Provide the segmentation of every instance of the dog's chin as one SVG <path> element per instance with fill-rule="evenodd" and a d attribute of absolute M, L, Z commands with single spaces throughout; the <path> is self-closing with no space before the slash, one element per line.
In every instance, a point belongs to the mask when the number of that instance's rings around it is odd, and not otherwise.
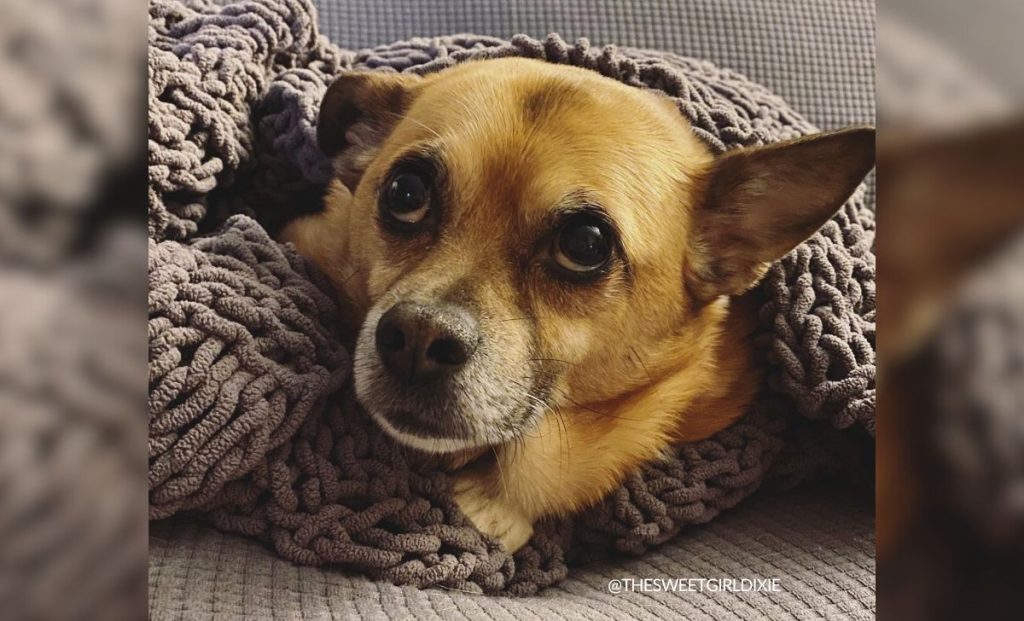
<path fill-rule="evenodd" d="M 400 444 L 428 453 L 437 454 L 455 453 L 496 446 L 512 440 L 530 427 L 540 415 L 540 409 L 534 406 L 522 411 L 515 408 L 499 408 L 462 402 L 450 402 L 446 399 L 418 399 L 410 395 L 399 396 L 402 390 L 386 381 L 383 386 L 356 376 L 357 397 L 363 408 L 383 431 Z M 471 412 L 474 418 L 468 418 L 465 412 Z"/>
<path fill-rule="evenodd" d="M 495 444 L 485 439 L 444 434 L 439 434 L 431 430 L 404 422 L 401 415 L 392 417 L 378 409 L 364 406 L 378 426 L 393 439 L 401 444 L 427 453 L 440 454 L 451 453 L 487 447 Z"/>
<path fill-rule="evenodd" d="M 514 437 L 515 426 L 511 424 L 511 420 L 528 421 L 532 412 L 506 411 L 491 404 L 480 404 L 435 394 L 410 392 L 394 383 L 384 374 L 379 372 L 366 374 L 367 369 L 355 369 L 356 396 L 363 408 L 386 434 L 401 444 L 424 452 L 436 454 L 453 453 L 499 445 Z"/>

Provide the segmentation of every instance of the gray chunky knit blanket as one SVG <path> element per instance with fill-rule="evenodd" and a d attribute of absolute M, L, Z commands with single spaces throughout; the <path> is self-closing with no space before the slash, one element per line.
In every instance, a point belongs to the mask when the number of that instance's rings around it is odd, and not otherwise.
<path fill-rule="evenodd" d="M 318 102 L 334 77 L 352 69 L 428 73 L 470 60 L 520 56 L 585 67 L 639 88 L 659 89 L 673 97 L 700 137 L 716 151 L 771 142 L 816 131 L 777 97 L 737 74 L 701 61 L 655 52 L 567 43 L 554 34 L 541 41 L 518 35 L 510 41 L 471 35 L 417 39 L 357 52 L 341 50 L 319 35 L 309 0 L 242 0 L 220 5 L 204 0 L 151 0 L 149 34 L 149 337 L 150 341 L 149 454 L 150 519 L 194 511 L 222 529 L 259 538 L 292 562 L 354 569 L 394 583 L 524 595 L 561 580 L 570 566 L 616 551 L 637 555 L 736 504 L 768 479 L 791 484 L 812 475 L 849 468 L 863 472 L 874 436 L 874 221 L 861 188 L 826 227 L 772 268 L 762 284 L 759 348 L 770 379 L 747 417 L 709 440 L 675 447 L 668 458 L 635 471 L 611 496 L 576 519 L 541 523 L 529 544 L 512 556 L 474 529 L 458 511 L 449 495 L 450 477 L 422 456 L 394 444 L 361 412 L 350 391 L 348 354 L 336 338 L 340 318 L 328 285 L 291 247 L 276 243 L 270 233 L 315 203 L 331 169 L 315 142 Z"/>

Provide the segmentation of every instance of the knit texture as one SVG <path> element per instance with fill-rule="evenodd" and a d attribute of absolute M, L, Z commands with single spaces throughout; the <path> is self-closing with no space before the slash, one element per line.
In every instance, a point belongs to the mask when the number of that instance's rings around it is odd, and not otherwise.
<path fill-rule="evenodd" d="M 815 132 L 815 128 L 767 90 L 726 69 L 672 54 L 567 43 L 555 34 L 541 40 L 516 35 L 511 41 L 468 35 L 413 40 L 354 53 L 340 50 L 317 34 L 312 6 L 301 0 L 248 0 L 219 6 L 199 1 L 154 0 L 150 6 L 150 515 L 155 519 L 185 510 L 199 511 L 220 528 L 261 538 L 287 559 L 306 565 L 336 564 L 400 584 L 526 595 L 565 578 L 569 563 L 588 561 L 615 551 L 638 555 L 672 537 L 685 525 L 705 522 L 751 493 L 771 473 L 788 483 L 856 462 L 859 445 L 874 434 L 874 222 L 860 188 L 832 221 L 770 270 L 761 287 L 759 350 L 768 369 L 768 385 L 745 419 L 706 441 L 675 447 L 666 459 L 640 468 L 606 499 L 576 519 L 539 524 L 531 541 L 512 557 L 474 529 L 457 510 L 450 496 L 451 477 L 421 456 L 394 444 L 361 412 L 351 393 L 347 355 L 336 339 L 337 312 L 322 279 L 290 248 L 276 244 L 267 233 L 309 206 L 331 174 L 329 164 L 315 145 L 315 120 L 319 100 L 336 74 L 353 69 L 429 73 L 469 60 L 519 56 L 585 67 L 633 86 L 665 91 L 713 151 L 763 144 Z"/>

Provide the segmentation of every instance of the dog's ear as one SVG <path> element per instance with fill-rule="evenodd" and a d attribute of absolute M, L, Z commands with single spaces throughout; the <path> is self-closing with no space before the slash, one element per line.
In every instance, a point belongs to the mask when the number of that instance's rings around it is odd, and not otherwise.
<path fill-rule="evenodd" d="M 341 75 L 329 87 L 322 101 L 317 123 L 317 138 L 320 149 L 334 160 L 336 171 L 342 183 L 353 190 L 381 144 L 412 102 L 412 86 L 421 79 L 418 75 L 377 72 L 353 72 Z"/>
<path fill-rule="evenodd" d="M 702 198 L 693 210 L 690 252 L 691 261 L 686 270 L 688 292 L 699 301 L 708 301 L 722 295 L 738 295 L 756 284 L 772 262 L 778 260 L 811 235 L 834 215 L 874 165 L 875 151 L 874 128 L 865 127 L 820 134 L 766 146 L 728 152 L 714 160 L 703 176 Z"/>

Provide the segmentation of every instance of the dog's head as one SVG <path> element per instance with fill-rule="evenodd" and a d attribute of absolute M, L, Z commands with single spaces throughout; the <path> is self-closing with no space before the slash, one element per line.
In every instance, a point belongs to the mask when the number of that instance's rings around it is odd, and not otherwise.
<path fill-rule="evenodd" d="M 346 275 L 335 279 L 365 316 L 355 349 L 355 385 L 360 402 L 398 440 L 428 451 L 450 451 L 504 443 L 529 429 L 549 408 L 593 405 L 655 382 L 674 366 L 709 353 L 696 344 L 716 337 L 725 299 L 751 287 L 767 268 L 829 219 L 873 165 L 873 130 L 860 128 L 713 158 L 669 99 L 612 81 L 588 70 L 517 59 L 469 63 L 423 78 L 407 74 L 355 73 L 344 75 L 329 88 L 319 116 L 318 137 L 321 148 L 334 159 L 338 184 L 328 197 L 344 214 L 337 256 L 318 257 L 319 263 L 344 262 Z"/>

